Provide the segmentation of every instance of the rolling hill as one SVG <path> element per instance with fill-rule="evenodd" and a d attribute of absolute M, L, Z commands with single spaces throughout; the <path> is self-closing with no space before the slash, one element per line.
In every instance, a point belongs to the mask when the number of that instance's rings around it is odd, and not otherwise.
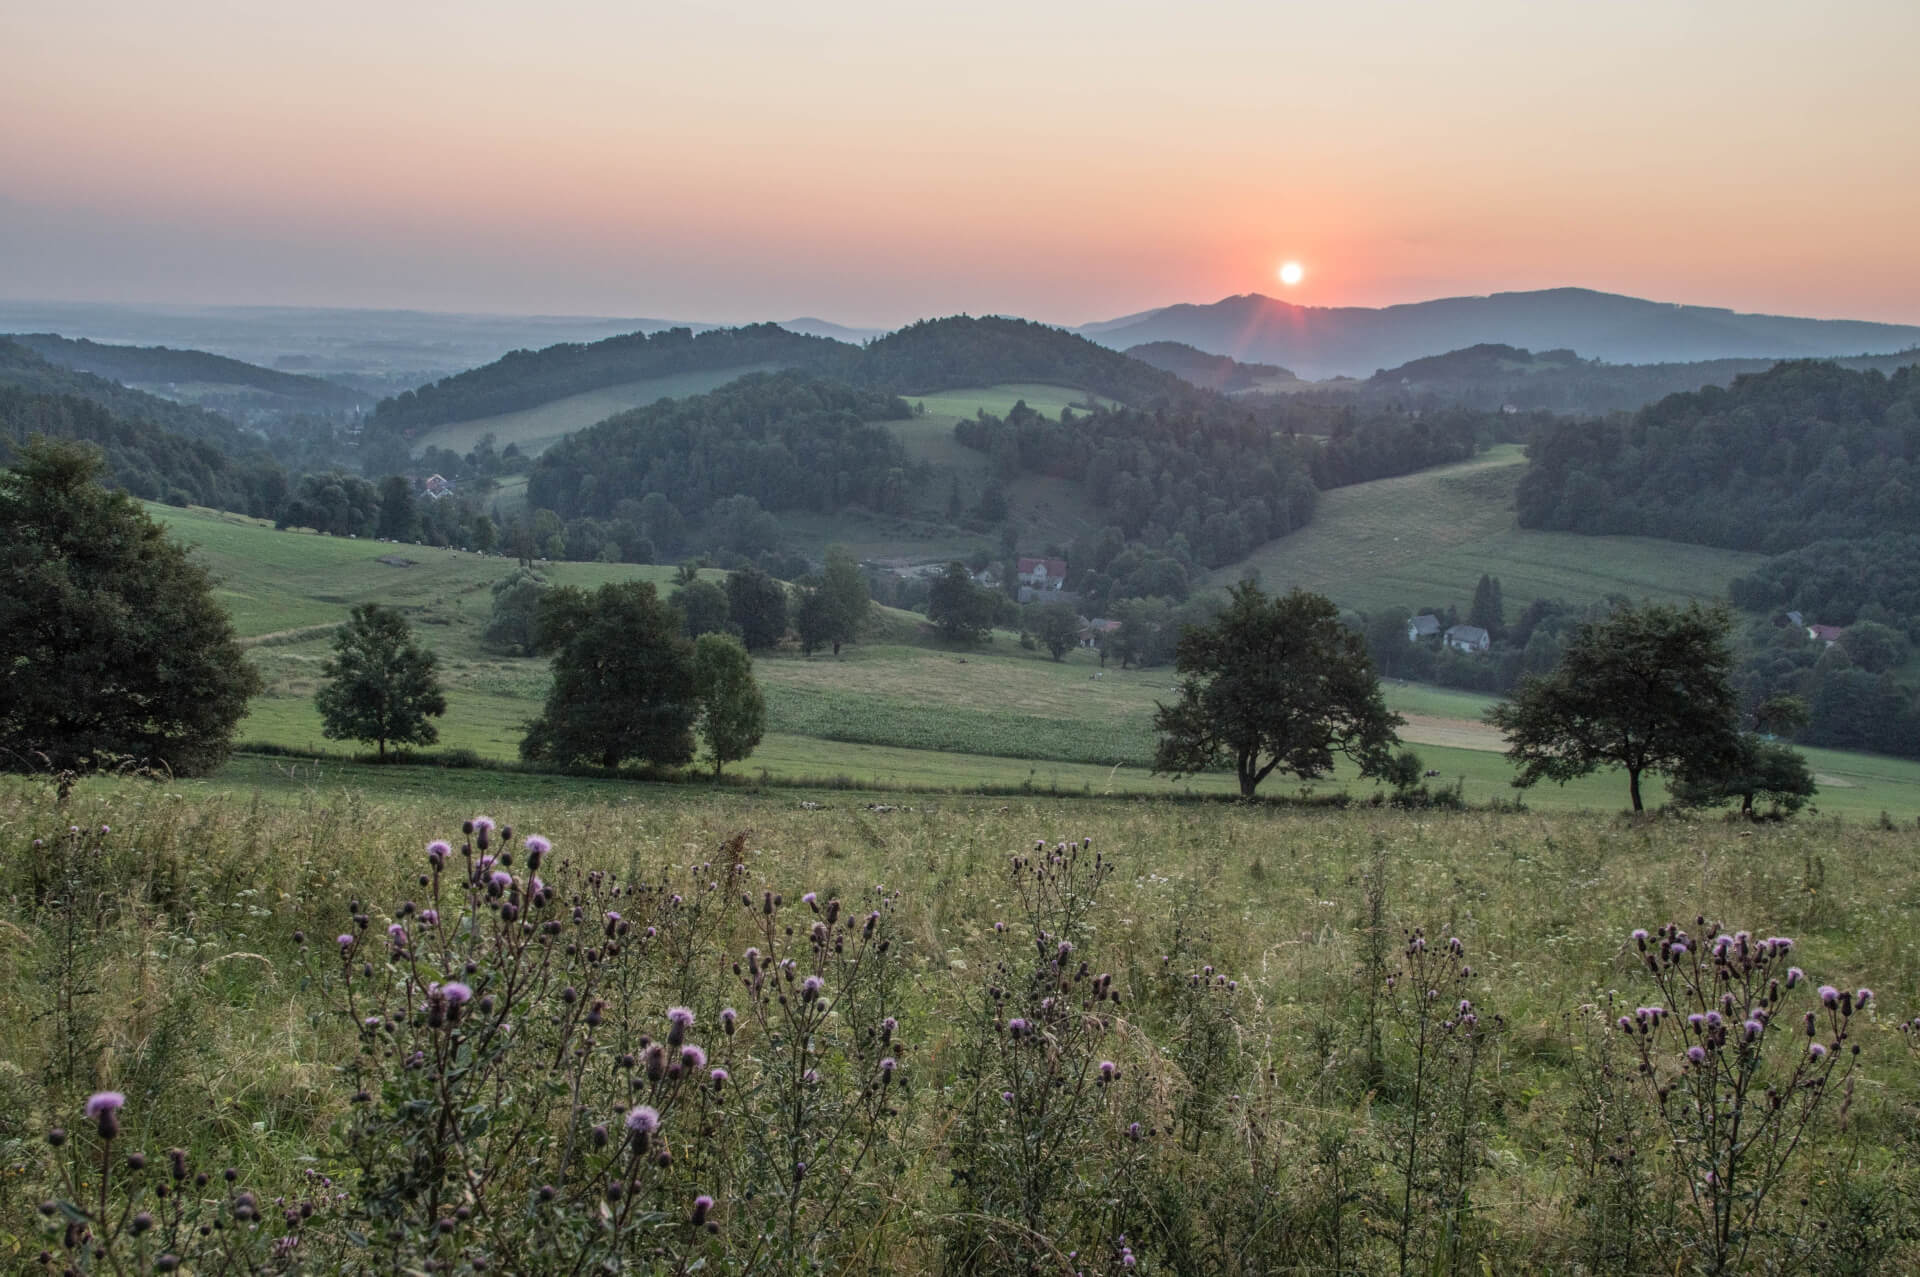
<path fill-rule="evenodd" d="M 174 401 L 212 408 L 227 413 L 252 413 L 337 415 L 356 414 L 373 400 L 357 390 L 315 377 L 267 368 L 198 350 L 114 345 L 44 333 L 13 334 L 11 340 L 34 351 L 49 363 L 102 377 Z"/>
<path fill-rule="evenodd" d="M 1362 376 L 1430 355 L 1488 342 L 1543 351 L 1568 347 L 1585 357 L 1630 364 L 1741 358 L 1827 357 L 1892 352 L 1920 347 L 1920 327 L 1858 321 L 1808 319 L 1739 313 L 1719 308 L 1669 304 L 1575 287 L 1444 299 L 1379 308 L 1299 306 L 1258 294 L 1233 296 L 1211 304 L 1181 304 L 1085 326 L 1075 331 L 1116 350 L 1166 340 L 1241 360 L 1281 364 L 1304 377 Z"/>

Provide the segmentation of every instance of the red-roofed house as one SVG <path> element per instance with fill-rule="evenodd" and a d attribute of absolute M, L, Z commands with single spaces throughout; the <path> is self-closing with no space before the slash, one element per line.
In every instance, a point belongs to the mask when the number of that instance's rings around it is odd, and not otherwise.
<path fill-rule="evenodd" d="M 1845 631 L 1843 627 L 1819 624 L 1815 624 L 1807 626 L 1807 634 L 1810 639 L 1822 641 L 1830 647 L 1843 636 Z"/>
<path fill-rule="evenodd" d="M 1018 576 L 1021 584 L 1044 590 L 1058 590 L 1063 588 L 1067 572 L 1067 564 L 1064 559 L 1020 557 L 1017 563 Z"/>

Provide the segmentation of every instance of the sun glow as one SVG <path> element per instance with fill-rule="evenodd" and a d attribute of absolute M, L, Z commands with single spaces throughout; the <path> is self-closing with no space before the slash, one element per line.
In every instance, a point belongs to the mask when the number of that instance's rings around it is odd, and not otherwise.
<path fill-rule="evenodd" d="M 1301 264 L 1295 261 L 1287 261 L 1278 268 L 1277 275 L 1282 284 L 1291 287 L 1299 284 L 1304 277 L 1304 270 Z"/>

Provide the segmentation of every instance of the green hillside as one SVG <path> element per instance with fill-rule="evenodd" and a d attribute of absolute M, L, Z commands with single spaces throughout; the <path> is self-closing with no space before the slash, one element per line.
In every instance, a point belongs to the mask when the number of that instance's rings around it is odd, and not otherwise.
<path fill-rule="evenodd" d="M 1154 703 L 1172 694 L 1171 670 L 1102 670 L 1093 652 L 1075 651 L 1062 663 L 1021 647 L 1004 631 L 984 648 L 962 651 L 941 645 L 918 616 L 881 610 L 877 631 L 838 660 L 781 653 L 755 662 L 771 710 L 771 734 L 742 770 L 778 779 L 939 788 L 1031 785 L 1041 789 L 1146 794 L 1230 792 L 1230 778 L 1216 775 L 1177 783 L 1147 774 Z M 496 557 L 274 530 L 264 523 L 209 511 L 148 507 L 201 554 L 269 686 L 241 727 L 241 740 L 312 752 L 345 752 L 322 737 L 312 698 L 331 631 L 357 602 L 376 601 L 404 608 L 424 641 L 439 654 L 450 694 L 441 745 L 504 760 L 514 758 L 523 724 L 539 710 L 548 682 L 545 661 L 499 657 L 480 646 L 493 581 L 510 571 L 511 562 Z M 1448 784 L 1460 779 L 1473 802 L 1510 798 L 1510 771 L 1492 734 L 1477 722 L 1485 698 L 1390 682 L 1387 702 L 1410 719 L 1404 735 Z M 1920 814 L 1920 764 L 1830 751 L 1808 751 L 1822 782 L 1821 811 L 1859 816 Z M 1618 808 L 1624 800 L 1617 778 L 1602 774 L 1563 788 L 1542 785 L 1525 796 L 1535 808 Z M 667 590 L 671 568 L 559 563 L 544 568 L 557 583 L 591 586 L 607 580 L 645 579 Z"/>
<path fill-rule="evenodd" d="M 703 394 L 749 373 L 773 370 L 778 364 L 760 363 L 678 373 L 630 381 L 548 401 L 531 408 L 433 426 L 413 441 L 415 453 L 434 446 L 465 455 L 488 434 L 493 436 L 497 450 L 515 443 L 524 455 L 533 456 L 567 435 L 620 413 L 664 399 Z"/>
<path fill-rule="evenodd" d="M 1515 612 L 1537 597 L 1583 603 L 1615 594 L 1666 601 L 1725 596 L 1728 581 L 1761 563 L 1759 555 L 1634 537 L 1589 536 L 1518 529 L 1514 523 L 1513 496 L 1527 463 L 1520 446 L 1506 444 L 1463 464 L 1323 492 L 1312 524 L 1209 576 L 1209 584 L 1223 586 L 1253 569 L 1270 588 L 1299 587 L 1327 594 L 1343 606 L 1362 610 L 1469 602 L 1480 574 L 1499 576 L 1508 609 Z"/>

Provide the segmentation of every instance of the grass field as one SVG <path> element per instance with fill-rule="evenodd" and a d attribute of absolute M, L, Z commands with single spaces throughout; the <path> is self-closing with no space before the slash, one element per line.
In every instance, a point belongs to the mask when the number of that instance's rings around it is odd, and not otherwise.
<path fill-rule="evenodd" d="M 978 650 L 952 650 L 934 641 L 919 617 L 883 611 L 884 625 L 840 658 L 771 654 L 755 662 L 770 708 L 770 736 L 740 771 L 788 784 L 810 781 L 944 789 L 1016 787 L 1119 794 L 1227 793 L 1226 777 L 1208 776 L 1179 782 L 1149 775 L 1154 705 L 1173 694 L 1171 670 L 1100 670 L 1095 653 L 1075 649 L 1062 663 L 1020 648 L 1009 633 Z M 485 556 L 287 532 L 236 516 L 155 506 L 152 511 L 198 548 L 268 684 L 238 731 L 240 740 L 315 753 L 348 752 L 323 738 L 312 700 L 332 630 L 358 601 L 400 606 L 439 657 L 451 709 L 440 723 L 441 745 L 497 760 L 514 760 L 525 724 L 539 712 L 549 682 L 544 662 L 500 657 L 480 645 L 494 582 L 512 569 L 509 561 Z M 1468 801 L 1482 803 L 1515 798 L 1498 736 L 1479 722 L 1487 698 L 1418 685 L 1388 683 L 1387 703 L 1409 720 L 1402 734 L 1446 786 L 1459 782 Z M 1821 781 L 1820 810 L 1872 821 L 1883 810 L 1904 821 L 1920 813 L 1920 763 L 1808 750 Z M 1565 787 L 1542 785 L 1524 793 L 1527 804 L 1545 810 L 1623 807 L 1624 783 L 1603 774 Z M 672 568 L 555 563 L 544 569 L 558 583 L 592 586 L 608 580 L 643 579 L 667 590 Z M 1266 792 L 1292 793 L 1293 782 L 1270 780 Z M 407 568 L 378 562 L 395 555 L 417 561 Z M 1319 788 L 1350 784 L 1340 773 Z"/>
<path fill-rule="evenodd" d="M 410 975 L 496 987 L 487 907 L 418 883 L 425 845 L 481 810 L 554 841 L 544 874 L 561 892 L 555 979 L 516 987 L 503 1070 L 458 1108 L 474 1148 L 512 1148 L 497 1195 L 480 1181 L 462 1199 L 458 1244 L 486 1252 L 490 1271 L 557 1271 L 497 1253 L 542 1181 L 593 1211 L 601 1178 L 551 1172 L 571 1115 L 538 1107 L 545 1094 L 579 1105 L 583 1124 L 618 1121 L 635 1095 L 615 1058 L 676 1005 L 693 1009 L 693 1035 L 731 1074 L 712 1108 L 659 1105 L 675 1165 L 636 1188 L 663 1212 L 646 1245 L 699 1248 L 705 1271 L 946 1273 L 982 1211 L 972 1150 L 1031 1151 L 1002 1020 L 1029 1008 L 1027 965 L 1063 935 L 1125 997 L 1085 1040 L 1053 1027 L 1035 1058 L 1117 1062 L 1115 1086 L 1059 1089 L 1047 1134 L 1063 1170 L 1014 1235 L 1096 1254 L 1123 1231 L 1139 1263 L 1098 1272 L 1393 1272 L 1403 1223 L 1419 1272 L 1565 1273 L 1697 1271 L 1685 1177 L 1611 1017 L 1658 995 L 1638 969 L 1629 929 L 1702 916 L 1793 941 L 1810 980 L 1788 994 L 1765 1070 L 1803 1055 L 1798 1020 L 1820 982 L 1879 991 L 1853 1022 L 1859 1074 L 1812 1120 L 1738 1272 L 1913 1272 L 1920 1247 L 1895 1205 L 1920 1187 L 1920 1061 L 1896 1026 L 1920 1009 L 1920 861 L 1913 834 L 1813 818 L 1778 827 L 1572 814 L 1345 812 L 1010 794 L 988 797 L 706 788 L 403 767 L 371 769 L 245 758 L 211 781 L 86 780 L 63 806 L 44 782 L 0 778 L 0 1110 L 0 1269 L 25 1272 L 62 1234 L 36 1207 L 66 1197 L 42 1132 L 63 1125 L 82 1174 L 101 1163 L 80 1105 L 94 1089 L 124 1093 L 119 1152 L 184 1149 L 192 1170 L 232 1167 L 238 1190 L 299 1201 L 319 1173 L 332 1190 L 292 1251 L 307 1272 L 427 1271 L 382 1261 L 389 1234 L 363 1223 L 380 1181 L 360 1179 L 353 1114 L 407 1119 L 406 1051 L 361 1050 L 369 1001 Z M 730 970 L 751 945 L 769 953 L 815 921 L 800 892 L 824 901 L 873 901 L 898 972 L 880 1012 L 839 1001 L 792 1077 L 817 1106 L 858 1094 L 862 1054 L 843 1049 L 842 1023 L 886 1013 L 903 1080 L 871 1161 L 849 1163 L 860 1142 L 814 1144 L 803 1198 L 779 1194 L 784 1087 L 779 1039 Z M 1455 1057 L 1418 1055 L 1407 1005 L 1368 965 L 1378 935 L 1395 972 L 1408 927 L 1463 939 L 1476 1014 L 1490 1026 L 1466 1102 Z M 1062 837 L 1087 838 L 1115 872 L 1073 894 L 1072 931 L 1052 934 L 1051 902 L 1009 870 L 1009 857 Z M 580 986 L 607 1014 L 579 1074 L 557 1070 L 552 1037 Z M 610 873 L 637 934 L 623 962 L 599 946 L 601 914 L 586 872 Z M 452 926 L 390 963 L 386 927 L 427 928 L 400 900 L 431 900 Z M 1433 1219 L 1450 1173 L 1470 1200 L 1464 1253 Z M 1415 1130 L 1431 1133 L 1431 1177 L 1407 1198 L 1397 1174 Z M 333 935 L 355 933 L 370 977 L 347 1002 Z M 757 1259 L 756 1241 L 798 1217 L 803 1259 Z M 715 1234 L 675 1226 L 696 1191 L 715 1198 Z M 748 906 L 700 888 L 737 856 Z M 1432 1127 L 1421 1127 L 1412 1081 L 1418 1060 L 1433 1068 Z M 1626 1164 L 1606 1157 L 1617 1133 L 1646 1151 Z M 826 963 L 828 994 L 853 986 L 846 966 Z M 743 1008 L 738 1036 L 720 1033 L 721 1006 Z M 785 897 L 763 923 L 761 892 Z"/>
<path fill-rule="evenodd" d="M 534 408 L 434 427 L 415 441 L 416 452 L 432 445 L 466 455 L 485 435 L 494 435 L 496 450 L 516 443 L 523 454 L 535 455 L 568 434 L 622 412 L 667 398 L 679 398 L 703 394 L 753 372 L 772 370 L 780 365 L 764 364 L 685 373 L 633 381 L 551 401 Z"/>
<path fill-rule="evenodd" d="M 1212 573 L 1207 582 L 1224 586 L 1254 568 L 1268 588 L 1300 587 L 1326 594 L 1342 605 L 1360 610 L 1457 604 L 1464 610 L 1482 573 L 1498 576 L 1509 615 L 1541 596 L 1582 604 L 1614 593 L 1666 602 L 1724 596 L 1728 580 L 1757 566 L 1762 556 L 1658 540 L 1522 530 L 1513 526 L 1512 495 L 1526 464 L 1520 447 L 1507 444 L 1459 465 L 1323 492 L 1313 520 L 1305 529 L 1256 550 L 1247 560 Z"/>

